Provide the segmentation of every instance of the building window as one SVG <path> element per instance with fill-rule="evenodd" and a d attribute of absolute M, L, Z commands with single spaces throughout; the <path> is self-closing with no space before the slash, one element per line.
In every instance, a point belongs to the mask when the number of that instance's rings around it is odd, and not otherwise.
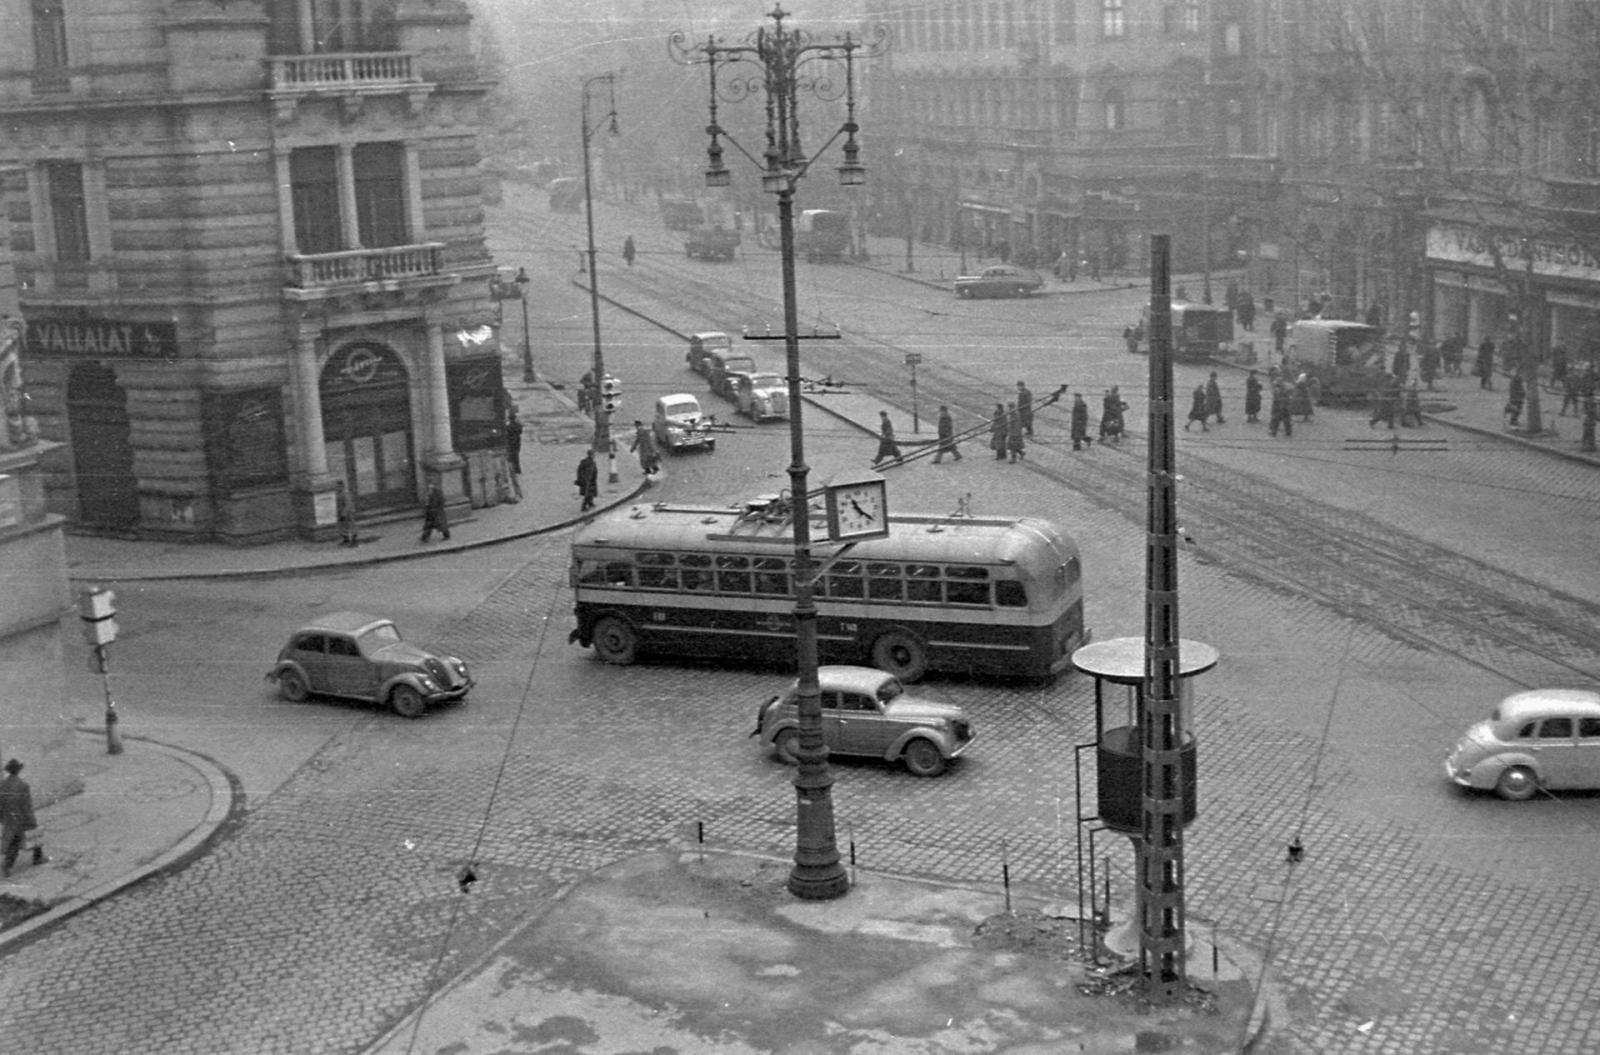
<path fill-rule="evenodd" d="M 1224 25 L 1223 40 L 1223 51 L 1226 56 L 1236 58 L 1243 56 L 1242 29 L 1238 22 L 1229 22 Z"/>
<path fill-rule="evenodd" d="M 46 190 L 55 245 L 55 258 L 63 262 L 84 262 L 90 259 L 90 248 L 83 166 L 75 162 L 49 162 L 44 167 Z"/>
<path fill-rule="evenodd" d="M 67 72 L 68 58 L 64 7 L 61 0 L 32 0 L 32 20 L 34 51 L 34 67 L 33 82 L 35 90 L 43 92 L 66 91 L 69 87 Z"/>
<path fill-rule="evenodd" d="M 1075 12 L 1076 0 L 1056 0 L 1056 10 L 1054 32 L 1054 42 L 1058 44 L 1070 44 L 1075 42 Z"/>
<path fill-rule="evenodd" d="M 1198 34 L 1200 30 L 1200 0 L 1184 0 L 1181 6 L 1181 18 L 1180 25 L 1183 32 L 1189 34 Z"/>
<path fill-rule="evenodd" d="M 1101 0 L 1101 34 L 1103 39 L 1120 39 L 1126 37 L 1126 21 L 1125 0 Z"/>
<path fill-rule="evenodd" d="M 411 240 L 406 220 L 405 161 L 403 144 L 394 142 L 357 145 L 354 149 L 355 195 L 359 235 L 362 246 L 370 248 L 408 244 Z"/>
<path fill-rule="evenodd" d="M 1109 89 L 1103 97 L 1105 129 L 1115 131 L 1126 128 L 1126 105 L 1124 93 L 1119 89 Z"/>
<path fill-rule="evenodd" d="M 344 248 L 340 215 L 337 149 L 331 146 L 294 149 L 290 161 L 291 195 L 296 245 L 300 253 L 311 254 L 335 252 Z"/>

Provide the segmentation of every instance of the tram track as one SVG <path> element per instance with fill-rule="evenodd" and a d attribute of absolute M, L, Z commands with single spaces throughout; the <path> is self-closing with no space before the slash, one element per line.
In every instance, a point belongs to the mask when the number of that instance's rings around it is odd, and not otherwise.
<path fill-rule="evenodd" d="M 1450 655 L 1525 687 L 1600 680 L 1600 605 L 1505 571 L 1362 513 L 1331 505 L 1197 453 L 1185 452 L 1179 509 L 1197 554 L 1231 574 L 1289 594 L 1314 600 L 1412 646 Z M 732 325 L 728 320 L 782 318 L 781 302 L 730 283 L 715 283 L 658 260 L 602 281 L 609 295 L 668 329 Z M 1066 408 L 1063 403 L 1041 413 L 1039 435 L 1030 446 L 1029 468 L 1089 501 L 1143 525 L 1147 495 L 1144 436 L 1129 432 L 1121 447 L 1101 448 L 1093 458 L 1075 457 L 1050 436 L 1063 434 Z M 803 349 L 808 373 L 839 378 L 896 406 L 907 403 L 903 345 L 841 327 L 839 341 L 807 343 Z M 951 364 L 925 361 L 918 377 L 920 397 L 964 409 L 969 420 L 985 421 L 996 397 L 993 382 Z"/>

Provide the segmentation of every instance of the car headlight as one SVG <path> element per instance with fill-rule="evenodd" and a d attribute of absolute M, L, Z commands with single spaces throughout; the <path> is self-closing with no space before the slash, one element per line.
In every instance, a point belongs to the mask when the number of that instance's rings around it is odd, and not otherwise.
<path fill-rule="evenodd" d="M 438 690 L 437 684 L 430 675 L 424 675 L 419 678 L 421 687 L 428 692 L 434 692 Z"/>

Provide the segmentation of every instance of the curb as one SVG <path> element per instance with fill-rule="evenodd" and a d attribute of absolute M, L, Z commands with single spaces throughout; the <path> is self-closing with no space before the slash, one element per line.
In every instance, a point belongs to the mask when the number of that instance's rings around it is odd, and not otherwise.
<path fill-rule="evenodd" d="M 53 904 L 46 911 L 0 933 L 0 951 L 34 936 L 57 923 L 102 901 L 152 875 L 181 868 L 208 849 L 228 821 L 232 820 L 243 807 L 244 796 L 239 779 L 212 759 L 189 750 L 143 737 L 127 736 L 125 740 L 136 741 L 193 769 L 205 780 L 210 792 L 211 804 L 202 822 L 177 843 L 148 863 Z M 101 739 L 104 734 L 102 730 L 80 727 L 75 730 L 78 734 Z"/>

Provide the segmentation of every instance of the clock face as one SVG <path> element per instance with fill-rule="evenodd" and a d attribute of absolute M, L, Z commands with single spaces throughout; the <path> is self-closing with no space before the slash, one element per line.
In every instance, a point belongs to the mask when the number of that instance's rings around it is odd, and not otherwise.
<path fill-rule="evenodd" d="M 835 539 L 855 538 L 886 535 L 888 530 L 884 482 L 880 480 L 847 484 L 836 487 L 830 491 L 831 533 Z"/>

